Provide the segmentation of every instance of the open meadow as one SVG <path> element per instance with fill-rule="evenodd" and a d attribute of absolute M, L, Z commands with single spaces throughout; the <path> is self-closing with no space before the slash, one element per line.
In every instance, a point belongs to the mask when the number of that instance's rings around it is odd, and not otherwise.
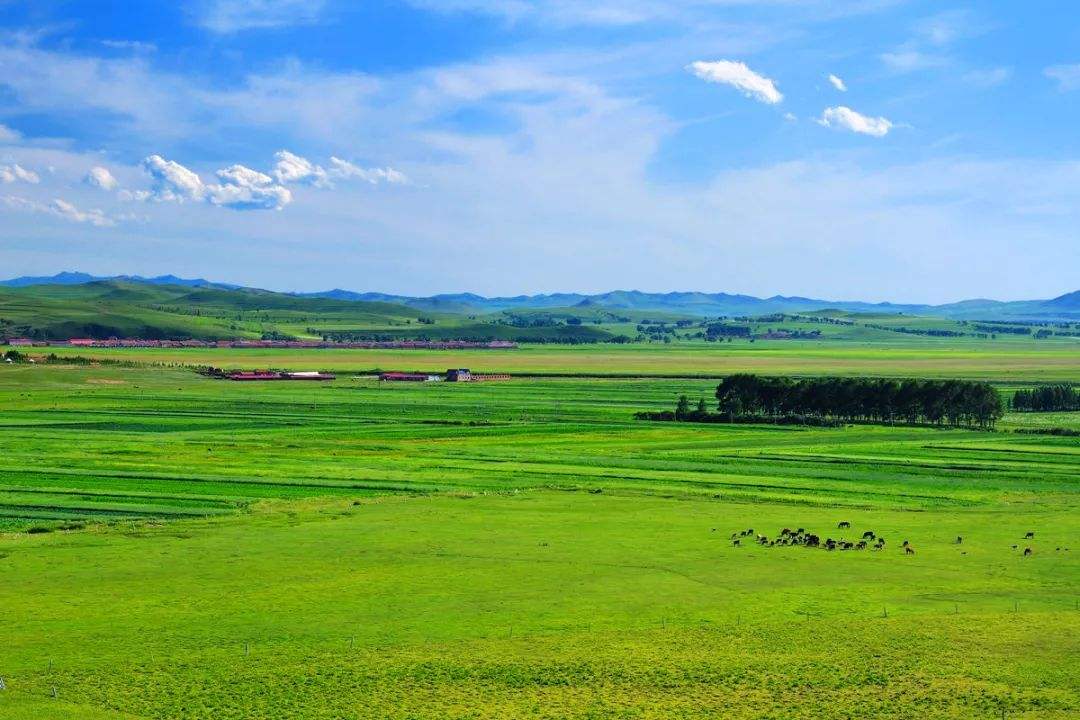
<path fill-rule="evenodd" d="M 751 372 L 768 375 L 852 375 L 931 378 L 950 377 L 999 381 L 1030 382 L 1075 381 L 1080 375 L 1080 341 L 1074 338 L 1050 341 L 1016 340 L 994 342 L 957 339 L 903 338 L 871 342 L 766 340 L 718 345 L 710 343 L 600 345 L 527 345 L 511 350 L 428 351 L 400 350 L 373 350 L 207 349 L 169 349 L 49 348 L 59 356 L 184 365 L 208 364 L 226 368 L 267 367 L 359 373 L 393 370 L 440 372 L 460 364 L 481 372 L 548 375 L 639 376 L 716 378 L 730 373 Z"/>
<path fill-rule="evenodd" d="M 710 399 L 716 381 L 688 378 L 525 378 L 496 383 L 393 384 L 347 374 L 330 383 L 238 383 L 207 378 L 180 367 L 48 364 L 0 366 L 0 574 L 0 678 L 0 716 L 7 718 L 503 718 L 870 718 L 1072 718 L 1080 706 L 1080 439 L 1011 432 L 1019 428 L 1080 427 L 1078 413 L 1009 414 L 996 432 L 865 425 L 829 428 L 706 425 L 634 422 L 634 411 L 669 408 L 679 394 Z M 730 535 L 750 529 L 774 539 L 784 526 L 855 541 L 868 529 L 888 540 L 884 550 L 843 551 L 760 545 Z M 605 364 L 576 349 L 544 347 L 504 356 L 554 369 L 567 358 L 609 372 L 661 366 L 663 350 L 611 351 L 624 365 Z M 387 366 L 379 351 L 312 351 L 294 364 L 225 359 L 225 351 L 175 351 L 208 363 L 292 367 Z M 672 348 L 671 366 L 683 371 L 749 361 Z M 1000 380 L 1019 381 L 1006 359 L 973 354 L 958 375 L 1002 368 Z M 462 356 L 414 351 L 410 368 L 463 365 Z M 782 356 L 787 367 L 813 373 L 825 361 L 812 349 Z M 1050 352 L 1026 362 L 1067 374 L 1078 359 Z M 162 362 L 162 351 L 126 351 L 127 360 Z M 830 372 L 850 372 L 862 359 L 841 355 Z"/>

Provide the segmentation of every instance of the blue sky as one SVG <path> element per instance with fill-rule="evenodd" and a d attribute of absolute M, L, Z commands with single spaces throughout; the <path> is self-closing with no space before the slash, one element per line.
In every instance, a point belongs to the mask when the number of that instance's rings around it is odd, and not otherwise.
<path fill-rule="evenodd" d="M 1080 10 L 1070 2 L 923 2 L 915 0 L 383 0 L 202 0 L 187 3 L 0 0 L 0 275 L 47 274 L 67 269 L 99 273 L 180 274 L 285 290 L 343 288 L 421 294 L 462 291 L 496 294 L 623 289 L 719 291 L 854 299 L 944 302 L 968 297 L 1047 298 L 1080 288 Z"/>

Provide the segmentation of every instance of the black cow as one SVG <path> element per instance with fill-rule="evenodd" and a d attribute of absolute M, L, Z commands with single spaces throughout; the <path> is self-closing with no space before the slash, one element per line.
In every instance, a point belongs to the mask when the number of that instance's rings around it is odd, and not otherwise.
<path fill-rule="evenodd" d="M 840 529 L 850 528 L 851 527 L 851 523 L 847 521 L 842 521 L 838 523 L 837 528 Z"/>
<path fill-rule="evenodd" d="M 1034 531 L 1028 531 L 1025 536 L 1025 539 L 1033 539 L 1035 535 Z"/>
<path fill-rule="evenodd" d="M 1029 556 L 1033 554 L 1033 551 L 1031 547 L 1026 547 L 1023 552 L 1024 557 L 1025 556 Z"/>

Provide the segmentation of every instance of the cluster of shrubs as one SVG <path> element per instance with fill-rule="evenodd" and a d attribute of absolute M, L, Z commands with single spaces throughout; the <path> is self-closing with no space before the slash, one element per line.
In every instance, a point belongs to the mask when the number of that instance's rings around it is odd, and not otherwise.
<path fill-rule="evenodd" d="M 674 411 L 635 413 L 636 419 L 720 423 L 764 423 L 834 427 L 849 422 L 864 422 L 924 424 L 992 428 L 1005 412 L 1001 396 L 987 383 L 958 380 L 880 379 L 831 377 L 794 380 L 784 377 L 760 377 L 750 373 L 726 376 L 716 389 L 719 413 L 710 413 L 703 398 L 693 410 L 686 396 L 681 396 Z"/>
<path fill-rule="evenodd" d="M 1060 384 L 1056 385 L 1045 385 L 1029 390 L 1018 390 L 1014 395 L 1011 402 L 1012 409 L 1016 411 L 1071 411 L 1080 410 L 1080 390 L 1068 384 Z"/>
<path fill-rule="evenodd" d="M 751 374 L 736 374 L 724 378 L 716 392 L 720 412 L 730 416 L 761 415 L 770 417 L 801 416 L 819 417 L 850 422 L 901 422 L 991 428 L 1004 413 L 1004 404 L 996 390 L 987 383 L 960 380 L 884 379 L 841 377 L 812 378 L 795 380 L 787 377 L 761 377 Z"/>
<path fill-rule="evenodd" d="M 1023 434 L 1056 436 L 1069 437 L 1080 437 L 1080 430 L 1062 427 L 1053 427 L 1049 428 L 1022 428 L 1014 430 L 1015 433 Z"/>

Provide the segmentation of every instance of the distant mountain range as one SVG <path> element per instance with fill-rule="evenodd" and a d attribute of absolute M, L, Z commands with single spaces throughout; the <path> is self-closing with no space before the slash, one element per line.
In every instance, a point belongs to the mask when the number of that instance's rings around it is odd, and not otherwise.
<path fill-rule="evenodd" d="M 1080 290 L 1051 299 L 1007 302 L 985 299 L 975 299 L 940 305 L 883 303 L 826 300 L 802 297 L 776 296 L 764 298 L 738 294 L 694 292 L 649 293 L 637 291 L 614 291 L 591 295 L 572 293 L 487 297 L 470 293 L 446 294 L 423 297 L 335 289 L 316 293 L 293 293 L 297 297 L 333 299 L 343 301 L 393 303 L 423 311 L 466 314 L 482 314 L 511 310 L 539 310 L 557 308 L 589 308 L 659 312 L 688 316 L 751 316 L 775 313 L 800 313 L 831 309 L 863 313 L 927 315 L 960 319 L 1080 320 Z M 246 289 L 241 286 L 167 275 L 148 278 L 124 275 L 104 277 L 78 272 L 64 272 L 48 277 L 22 277 L 0 282 L 0 286 L 21 287 L 36 285 L 76 285 L 105 280 L 117 280 L 144 284 L 221 289 Z"/>
<path fill-rule="evenodd" d="M 65 271 L 52 276 L 24 276 L 0 282 L 0 286 L 13 287 L 23 287 L 35 285 L 78 285 L 93 282 L 113 280 L 142 283 L 152 285 L 171 285 L 187 287 L 204 287 L 222 289 L 239 289 L 243 286 L 221 283 L 215 283 L 201 278 L 193 279 L 180 278 L 174 275 L 165 275 L 153 277 L 146 277 L 135 275 L 95 276 L 80 272 L 69 272 Z"/>
<path fill-rule="evenodd" d="M 826 300 L 793 296 L 775 296 L 764 298 L 738 294 L 690 292 L 648 293 L 637 291 L 614 291 L 592 295 L 565 293 L 490 298 L 468 293 L 417 297 L 379 293 L 361 293 L 336 289 L 302 296 L 356 301 L 393 303 L 433 312 L 474 313 L 478 314 L 511 310 L 530 310 L 574 307 L 663 312 L 703 317 L 712 316 L 753 316 L 777 313 L 800 313 L 831 309 L 862 313 L 926 315 L 962 319 L 991 319 L 1069 320 L 1080 319 L 1080 290 L 1049 300 L 1017 301 L 1007 302 L 985 299 L 976 299 L 941 305 L 884 303 Z"/>

